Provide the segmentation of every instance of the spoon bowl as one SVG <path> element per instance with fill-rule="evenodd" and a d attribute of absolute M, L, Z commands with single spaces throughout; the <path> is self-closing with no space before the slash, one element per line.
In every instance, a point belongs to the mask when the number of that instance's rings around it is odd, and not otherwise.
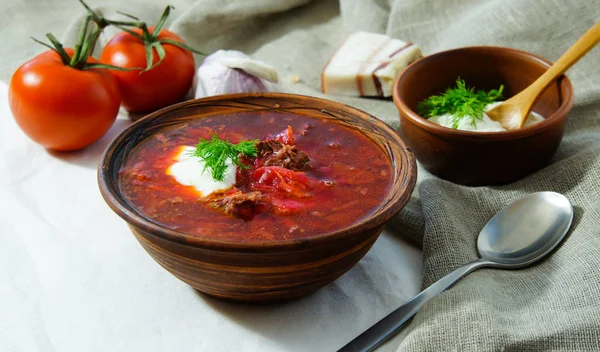
<path fill-rule="evenodd" d="M 491 119 L 500 123 L 502 127 L 508 130 L 514 130 L 518 129 L 522 127 L 521 122 L 521 118 L 523 115 L 521 108 L 515 104 L 508 101 L 505 101 L 500 104 L 492 109 L 486 112 L 486 113 Z"/>
<path fill-rule="evenodd" d="M 571 224 L 573 216 L 573 209 L 567 198 L 557 193 L 551 192 L 538 192 L 515 201 L 495 215 L 484 227 L 480 233 L 477 244 L 478 250 L 482 259 L 499 264 L 504 268 L 520 268 L 531 264 L 541 259 L 552 251 L 561 241 L 566 234 Z"/>
<path fill-rule="evenodd" d="M 479 234 L 477 245 L 481 258 L 454 270 L 427 288 L 405 304 L 394 311 L 339 350 L 338 352 L 358 352 L 371 351 L 390 337 L 428 301 L 453 285 L 459 280 L 476 269 L 487 267 L 510 269 L 520 268 L 533 264 L 546 256 L 562 241 L 569 229 L 573 218 L 573 207 L 565 196 L 552 192 L 537 192 L 524 197 L 511 203 L 494 216 L 484 227 Z"/>

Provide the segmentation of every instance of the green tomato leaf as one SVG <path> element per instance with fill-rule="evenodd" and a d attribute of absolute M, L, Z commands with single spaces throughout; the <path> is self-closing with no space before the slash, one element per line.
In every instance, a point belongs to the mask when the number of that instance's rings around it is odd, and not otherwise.
<path fill-rule="evenodd" d="M 83 70 L 92 69 L 106 69 L 120 71 L 127 71 L 142 70 L 144 69 L 140 67 L 130 68 L 126 68 L 107 64 L 99 63 L 87 63 L 83 68 Z"/>
<path fill-rule="evenodd" d="M 122 25 L 115 25 L 116 27 L 129 34 L 135 37 L 141 41 L 144 41 L 143 36 L 139 34 L 135 32 L 134 32 L 127 28 Z"/>
<path fill-rule="evenodd" d="M 67 54 L 67 58 L 63 57 L 62 53 L 58 51 L 55 47 L 52 46 L 33 37 L 31 37 L 31 39 L 40 44 L 46 47 L 55 52 L 60 56 L 63 63 L 68 65 L 69 63 L 69 61 L 65 62 L 65 58 L 66 60 L 70 60 L 70 59 Z"/>
<path fill-rule="evenodd" d="M 152 34 L 152 37 L 154 40 L 157 39 L 166 22 L 172 8 L 173 9 L 175 8 L 169 4 L 165 9 L 158 23 L 155 27 Z"/>
<path fill-rule="evenodd" d="M 115 11 L 119 14 L 127 17 L 137 21 L 141 21 L 140 20 L 138 17 L 119 11 Z"/>
<path fill-rule="evenodd" d="M 207 54 L 199 51 L 192 48 L 181 42 L 175 40 L 164 38 L 157 41 L 164 44 L 168 44 L 176 46 L 188 51 L 201 55 L 206 56 L 209 54 Z"/>
<path fill-rule="evenodd" d="M 46 37 L 50 40 L 54 47 L 56 52 L 60 55 L 62 61 L 65 65 L 69 65 L 70 63 L 70 59 L 71 59 L 61 43 L 50 33 L 46 33 Z"/>
<path fill-rule="evenodd" d="M 155 42 L 151 44 L 151 47 L 155 49 L 158 55 L 159 61 L 151 67 L 155 67 L 159 65 L 164 59 L 166 55 L 165 49 L 163 47 L 160 42 Z"/>
<path fill-rule="evenodd" d="M 145 44 L 146 60 L 146 67 L 144 71 L 148 71 L 152 68 L 153 56 L 153 52 L 152 47 L 153 46 Z"/>

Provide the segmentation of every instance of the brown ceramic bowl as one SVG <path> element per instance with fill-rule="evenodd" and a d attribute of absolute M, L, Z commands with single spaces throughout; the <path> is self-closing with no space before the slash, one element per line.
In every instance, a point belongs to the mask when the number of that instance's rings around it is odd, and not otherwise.
<path fill-rule="evenodd" d="M 496 89 L 503 83 L 506 99 L 521 91 L 533 82 L 552 64 L 536 55 L 514 49 L 497 47 L 467 47 L 434 54 L 423 58 L 410 65 L 399 77 L 395 83 L 393 98 L 400 113 L 401 126 L 400 133 L 423 167 L 438 177 L 460 184 L 471 185 L 490 185 L 510 183 L 543 168 L 548 163 L 560 144 L 567 115 L 573 105 L 573 93 L 570 81 L 563 75 L 549 86 L 534 105 L 533 110 L 545 117 L 544 121 L 529 127 L 514 131 L 502 132 L 483 132 L 461 131 L 436 125 L 416 113 L 418 103 L 432 95 L 438 94 L 455 85 L 458 76 L 470 85 L 486 90 Z"/>
<path fill-rule="evenodd" d="M 107 204 L 128 223 L 131 230 L 144 249 L 162 266 L 175 276 L 202 292 L 215 297 L 244 302 L 266 302 L 291 299 L 310 293 L 334 280 L 352 267 L 366 254 L 378 237 L 387 221 L 401 210 L 410 198 L 416 179 L 416 164 L 413 156 L 395 131 L 381 121 L 366 113 L 339 103 L 311 97 L 276 93 L 226 95 L 190 101 L 169 107 L 149 115 L 134 123 L 117 137 L 107 149 L 102 159 L 98 174 L 100 190 Z M 335 232 L 316 236 L 301 240 L 286 240 L 266 242 L 239 242 L 191 235 L 164 227 L 144 217 L 125 199 L 119 188 L 119 170 L 130 152 L 141 141 L 166 126 L 187 121 L 245 111 L 276 111 L 281 113 L 309 115 L 332 120 L 353 128 L 366 136 L 387 155 L 395 170 L 390 191 L 378 210 L 360 222 Z"/>

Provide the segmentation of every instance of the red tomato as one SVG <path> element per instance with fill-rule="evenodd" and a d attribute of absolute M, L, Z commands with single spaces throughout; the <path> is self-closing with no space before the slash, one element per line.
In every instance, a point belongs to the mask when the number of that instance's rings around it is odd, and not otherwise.
<path fill-rule="evenodd" d="M 46 51 L 20 66 L 12 77 L 9 88 L 9 104 L 14 117 L 21 129 L 33 140 L 46 148 L 61 151 L 69 151 L 84 148 L 102 137 L 112 125 L 118 113 L 120 102 L 119 89 L 116 81 L 107 70 L 99 69 L 79 70 L 63 64 L 58 54 L 53 51 Z M 73 49 L 66 48 L 68 55 L 73 55 Z M 95 59 L 89 58 L 87 63 L 98 63 Z"/>
<path fill-rule="evenodd" d="M 263 191 L 279 191 L 292 196 L 299 197 L 307 197 L 310 195 L 306 192 L 310 189 L 310 180 L 303 172 L 297 172 L 284 168 L 276 166 L 265 166 L 257 169 L 253 172 L 253 183 L 250 185 L 255 189 Z"/>
<path fill-rule="evenodd" d="M 162 44 L 166 54 L 164 60 L 157 66 L 146 72 L 134 71 L 111 71 L 118 81 L 121 93 L 122 104 L 128 111 L 142 113 L 151 112 L 181 101 L 190 89 L 195 71 L 195 63 L 192 54 L 188 51 L 171 44 Z M 129 33 L 121 32 L 114 36 L 105 47 L 101 55 L 101 62 L 112 65 L 128 68 L 146 68 L 146 55 L 145 46 L 143 42 Z M 157 39 L 170 39 L 183 42 L 177 35 L 163 28 Z M 153 51 L 153 63 L 158 62 L 158 55 Z M 137 33 L 141 33 L 141 29 L 132 29 Z M 153 27 L 148 29 L 152 33 Z"/>
<path fill-rule="evenodd" d="M 293 127 L 289 126 L 287 128 L 275 136 L 273 139 L 274 140 L 284 144 L 290 145 L 294 145 L 294 140 L 292 128 Z"/>
<path fill-rule="evenodd" d="M 298 199 L 292 199 L 284 197 L 280 197 L 271 195 L 269 195 L 265 198 L 272 204 L 272 209 L 276 214 L 287 215 L 291 214 L 296 213 L 306 208 L 314 206 L 315 202 L 308 198 Z"/>

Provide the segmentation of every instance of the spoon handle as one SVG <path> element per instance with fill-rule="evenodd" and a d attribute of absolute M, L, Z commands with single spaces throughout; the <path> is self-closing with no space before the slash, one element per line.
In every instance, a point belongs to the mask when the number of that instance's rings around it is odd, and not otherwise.
<path fill-rule="evenodd" d="M 532 98 L 536 97 L 551 83 L 560 75 L 568 69 L 582 57 L 597 45 L 600 40 L 600 21 L 594 25 L 586 32 L 539 78 L 527 88 L 518 95 L 529 102 L 532 106 L 534 102 Z M 530 108 L 527 112 L 531 110 Z"/>
<path fill-rule="evenodd" d="M 450 287 L 466 275 L 479 268 L 490 265 L 490 262 L 480 259 L 456 269 L 433 284 L 406 303 L 385 317 L 339 350 L 338 352 L 356 352 L 371 351 L 389 338 L 407 321 L 420 310 L 425 303 Z"/>

